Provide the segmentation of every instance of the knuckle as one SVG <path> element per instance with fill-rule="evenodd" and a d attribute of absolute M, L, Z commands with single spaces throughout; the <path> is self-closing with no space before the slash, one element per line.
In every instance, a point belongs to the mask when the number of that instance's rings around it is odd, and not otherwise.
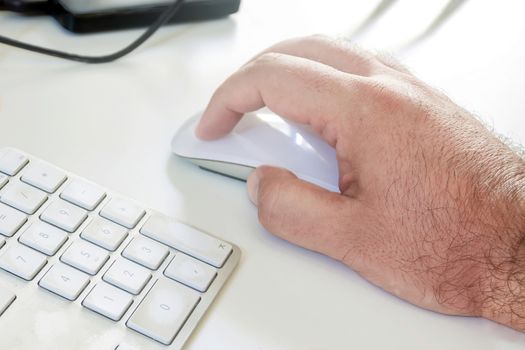
<path fill-rule="evenodd" d="M 315 74 L 309 74 L 305 71 L 306 72 L 299 71 L 298 73 L 300 78 L 314 91 L 318 93 L 322 93 L 324 92 L 333 94 L 337 93 L 340 88 L 340 80 L 338 76 L 326 71 L 320 71 Z"/>
<path fill-rule="evenodd" d="M 386 52 L 381 52 L 377 54 L 376 53 L 376 57 L 377 61 L 386 66 L 402 73 L 411 74 L 407 67 L 406 67 L 395 57 L 391 54 Z"/>
<path fill-rule="evenodd" d="M 331 43 L 335 41 L 335 39 L 327 35 L 318 33 L 317 34 L 313 34 L 305 37 L 304 36 L 303 41 L 307 42 L 316 42 L 327 43 Z"/>
<path fill-rule="evenodd" d="M 267 52 L 260 55 L 251 62 L 248 66 L 254 67 L 267 66 L 272 66 L 276 64 L 278 62 L 284 60 L 284 59 L 286 55 L 281 53 L 273 52 Z"/>
<path fill-rule="evenodd" d="M 365 101 L 370 101 L 370 104 L 381 111 L 386 112 L 390 112 L 401 109 L 405 104 L 407 98 L 406 94 L 401 91 L 391 84 L 375 79 L 363 79 L 356 81 L 354 87 L 358 97 L 358 100 Z M 369 104 L 360 104 L 363 108 L 367 107 L 368 109 Z"/>

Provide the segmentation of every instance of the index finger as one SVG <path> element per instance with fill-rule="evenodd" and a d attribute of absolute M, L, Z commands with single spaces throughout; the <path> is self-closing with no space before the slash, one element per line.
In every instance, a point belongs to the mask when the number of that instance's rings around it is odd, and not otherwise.
<path fill-rule="evenodd" d="M 343 88 L 356 79 L 364 78 L 345 73 L 327 65 L 299 57 L 282 54 L 269 53 L 261 56 L 252 62 L 243 67 L 229 78 L 218 88 L 208 105 L 197 127 L 196 132 L 197 137 L 207 140 L 218 138 L 230 132 L 244 114 L 266 106 L 275 113 L 287 119 L 297 122 L 311 125 L 319 134 L 324 135 L 326 127 L 330 125 L 333 120 L 345 112 L 347 104 L 353 102 L 348 89 Z"/>

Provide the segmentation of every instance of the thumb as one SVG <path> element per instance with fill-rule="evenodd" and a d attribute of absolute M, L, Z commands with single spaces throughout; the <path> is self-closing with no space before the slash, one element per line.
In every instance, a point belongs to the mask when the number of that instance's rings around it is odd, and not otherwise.
<path fill-rule="evenodd" d="M 289 171 L 281 168 L 262 166 L 252 172 L 247 180 L 249 198 L 257 206 L 259 219 L 262 225 L 272 233 L 290 242 L 311 250 L 319 252 L 337 259 L 342 260 L 347 252 L 352 234 L 348 231 L 352 226 L 348 219 L 353 200 L 338 193 L 334 193 L 302 180 Z"/>

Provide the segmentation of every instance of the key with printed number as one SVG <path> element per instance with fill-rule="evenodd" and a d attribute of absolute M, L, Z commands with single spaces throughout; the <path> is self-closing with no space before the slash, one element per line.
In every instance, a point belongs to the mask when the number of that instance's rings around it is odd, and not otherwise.
<path fill-rule="evenodd" d="M 71 233 L 77 230 L 80 225 L 84 222 L 87 217 L 87 213 L 85 210 L 66 202 L 62 200 L 56 200 L 46 208 L 41 215 L 41 219 L 46 222 Z"/>
<path fill-rule="evenodd" d="M 45 256 L 31 249 L 19 244 L 13 244 L 6 249 L 0 256 L 0 268 L 1 268 L 25 280 L 32 280 L 45 265 L 48 262 Z"/>
<path fill-rule="evenodd" d="M 104 337 L 104 329 L 119 321 L 107 344 L 112 349 L 130 346 L 137 348 L 164 347 L 160 344 L 171 344 L 170 348 L 180 349 L 190 336 L 232 273 L 240 258 L 240 250 L 235 246 L 198 230 L 180 223 L 121 195 L 21 151 L 0 148 L 0 322 L 6 332 L 0 331 L 0 348 L 17 348 L 21 339 L 13 329 L 17 328 L 17 316 L 29 331 L 34 330 L 33 318 L 46 320 L 38 323 L 44 331 L 57 328 L 56 318 L 46 316 L 64 316 L 71 330 L 82 328 L 88 332 L 69 332 L 94 337 L 69 341 L 55 337 L 54 347 L 74 348 L 76 344 L 97 346 Z M 42 342 L 32 342 L 31 336 L 24 340 L 28 347 L 45 347 Z"/>
<path fill-rule="evenodd" d="M 43 162 L 38 161 L 30 164 L 25 170 L 21 178 L 21 180 L 48 193 L 52 193 L 56 191 L 67 179 L 66 175 L 63 171 L 59 170 L 55 167 Z"/>
<path fill-rule="evenodd" d="M 201 292 L 205 292 L 217 274 L 217 270 L 213 267 L 209 265 L 182 253 L 178 252 L 165 270 L 164 274 L 168 277 L 195 289 Z"/>
<path fill-rule="evenodd" d="M 212 265 L 218 268 L 222 267 L 232 250 L 232 246 L 197 229 L 181 223 L 174 219 L 161 215 L 152 215 L 140 230 L 142 234 Z"/>
<path fill-rule="evenodd" d="M 130 229 L 134 228 L 140 220 L 145 214 L 145 210 L 129 201 L 118 198 L 113 198 L 104 207 L 101 211 L 100 215 L 105 218 Z"/>
<path fill-rule="evenodd" d="M 27 229 L 23 232 L 19 239 L 20 243 L 39 251 L 49 256 L 54 255 L 67 240 L 67 233 L 55 227 L 40 221 L 34 223 Z"/>
<path fill-rule="evenodd" d="M 102 282 L 95 286 L 82 303 L 83 306 L 111 319 L 112 320 L 117 321 L 121 319 L 124 314 L 129 308 L 133 301 L 131 295 L 121 290 Z"/>
<path fill-rule="evenodd" d="M 122 243 L 128 234 L 127 230 L 121 226 L 113 223 L 102 218 L 97 218 L 90 223 L 83 231 L 81 235 L 82 238 L 108 250 L 115 251 Z"/>
<path fill-rule="evenodd" d="M 83 208 L 90 211 L 94 210 L 106 196 L 105 192 L 99 187 L 93 184 L 80 180 L 72 180 L 66 187 L 59 197 L 67 201 Z"/>
<path fill-rule="evenodd" d="M 11 182 L 0 191 L 0 201 L 21 211 L 27 214 L 33 214 L 38 210 L 47 199 L 47 195 L 43 192 L 28 185 L 17 181 Z"/>
<path fill-rule="evenodd" d="M 135 237 L 129 244 L 122 253 L 123 256 L 133 261 L 150 269 L 154 270 L 158 269 L 167 256 L 169 251 L 166 247 L 145 237 Z"/>
<path fill-rule="evenodd" d="M 59 263 L 52 266 L 48 272 L 41 278 L 39 285 L 43 288 L 64 298 L 72 301 L 77 299 L 80 294 L 86 287 L 89 283 L 89 278 L 86 274 L 64 264 Z"/>
<path fill-rule="evenodd" d="M 9 237 L 13 236 L 27 220 L 27 216 L 21 212 L 5 205 L 0 203 L 0 234 Z"/>
<path fill-rule="evenodd" d="M 107 251 L 90 243 L 80 240 L 78 240 L 72 244 L 64 253 L 61 257 L 60 260 L 67 264 L 91 275 L 95 275 L 109 259 L 109 255 Z"/>
<path fill-rule="evenodd" d="M 136 295 L 140 293 L 151 278 L 151 274 L 149 270 L 126 259 L 122 258 L 116 260 L 102 278 L 107 282 L 128 292 Z"/>
<path fill-rule="evenodd" d="M 171 344 L 184 323 L 199 301 L 200 297 L 198 293 L 181 285 L 176 282 L 164 279 L 157 281 L 141 303 L 134 312 L 126 324 L 130 328 L 138 332 L 156 340 L 161 343 L 167 345 Z"/>
<path fill-rule="evenodd" d="M 13 176 L 17 174 L 29 161 L 27 157 L 23 154 L 15 150 L 11 149 L 4 149 L 0 151 L 0 171 L 8 175 Z"/>

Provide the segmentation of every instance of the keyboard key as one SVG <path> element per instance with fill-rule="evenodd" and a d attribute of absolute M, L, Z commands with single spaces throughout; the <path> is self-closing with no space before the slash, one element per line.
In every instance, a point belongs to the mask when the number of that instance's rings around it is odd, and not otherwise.
<path fill-rule="evenodd" d="M 47 199 L 47 195 L 43 192 L 21 182 L 15 181 L 10 183 L 0 191 L 0 201 L 21 211 L 27 214 L 34 214 L 42 205 Z"/>
<path fill-rule="evenodd" d="M 144 237 L 135 237 L 129 244 L 122 253 L 123 256 L 133 261 L 150 269 L 154 270 L 158 269 L 167 256 L 169 252 L 168 248 L 158 243 Z"/>
<path fill-rule="evenodd" d="M 127 236 L 128 234 L 127 230 L 121 226 L 118 225 L 101 218 L 98 218 L 94 220 L 85 228 L 81 234 L 82 238 L 108 250 L 115 251 L 121 244 Z"/>
<path fill-rule="evenodd" d="M 7 183 L 9 178 L 4 174 L 0 173 L 0 189 Z"/>
<path fill-rule="evenodd" d="M 140 220 L 145 214 L 145 210 L 128 201 L 121 199 L 117 198 L 113 198 L 102 210 L 99 214 L 103 217 L 114 222 L 130 229 L 134 228 Z"/>
<path fill-rule="evenodd" d="M 34 223 L 20 236 L 19 241 L 23 244 L 43 253 L 49 256 L 54 255 L 67 240 L 67 233 L 55 227 L 40 221 Z"/>
<path fill-rule="evenodd" d="M 96 275 L 109 258 L 107 251 L 94 245 L 84 241 L 78 240 L 71 245 L 59 259 L 67 264 L 91 275 Z"/>
<path fill-rule="evenodd" d="M 90 211 L 94 210 L 106 196 L 105 192 L 101 188 L 97 186 L 81 180 L 74 180 L 69 183 L 61 194 L 60 197 L 65 200 L 83 208 Z"/>
<path fill-rule="evenodd" d="M 80 208 L 62 200 L 56 200 L 48 206 L 41 215 L 41 219 L 46 222 L 71 233 L 77 230 L 87 217 L 87 212 Z"/>
<path fill-rule="evenodd" d="M 187 338 L 215 297 L 216 292 L 225 282 L 231 271 L 217 268 L 211 264 L 236 264 L 230 256 L 236 248 L 197 230 L 172 224 L 176 222 L 160 216 L 149 219 L 151 212 L 139 203 L 112 194 L 101 186 L 80 178 L 46 162 L 13 149 L 0 149 L 0 321 L 5 321 L 18 311 L 20 301 L 31 296 L 35 289 L 50 302 L 62 303 L 75 314 L 79 313 L 103 322 L 102 316 L 127 324 L 124 332 L 137 334 L 113 343 L 112 348 L 131 350 L 130 345 L 134 347 L 141 342 L 171 344 L 176 347 Z M 2 284 L 2 279 L 19 285 Z M 28 287 L 29 294 L 19 289 Z M 47 309 L 49 305 L 42 304 L 40 309 Z"/>
<path fill-rule="evenodd" d="M 1 268 L 28 281 L 33 279 L 40 270 L 44 267 L 47 262 L 47 260 L 45 256 L 31 249 L 18 244 L 15 244 L 8 247 L 0 256 L 0 268 Z"/>
<path fill-rule="evenodd" d="M 13 302 L 16 298 L 15 294 L 4 288 L 0 287 L 0 316 L 2 315 Z"/>
<path fill-rule="evenodd" d="M 112 320 L 117 321 L 121 319 L 124 314 L 132 304 L 133 300 L 131 295 L 121 290 L 104 283 L 100 283 L 95 286 L 82 303 L 83 306 L 111 319 Z"/>
<path fill-rule="evenodd" d="M 0 150 L 0 171 L 8 175 L 13 176 L 17 174 L 29 161 L 27 157 L 21 153 L 15 150 L 11 149 Z"/>
<path fill-rule="evenodd" d="M 76 300 L 89 283 L 89 276 L 75 269 L 63 264 L 59 263 L 52 267 L 42 278 L 39 283 L 41 287 L 66 299 L 73 301 Z"/>
<path fill-rule="evenodd" d="M 198 293 L 175 282 L 165 279 L 158 280 L 132 315 L 126 324 L 130 328 L 163 344 L 168 345 L 172 343 L 175 337 L 201 298 Z"/>
<path fill-rule="evenodd" d="M 212 265 L 218 268 L 222 267 L 232 250 L 232 246 L 201 231 L 181 223 L 174 219 L 162 215 L 154 214 L 149 218 L 140 231 L 142 234 L 203 261 Z"/>
<path fill-rule="evenodd" d="M 27 220 L 27 216 L 21 212 L 0 203 L 0 234 L 9 237 L 13 236 Z"/>
<path fill-rule="evenodd" d="M 136 295 L 140 293 L 151 278 L 151 274 L 149 270 L 126 259 L 121 258 L 116 260 L 104 276 L 103 279 L 107 282 L 128 292 Z"/>
<path fill-rule="evenodd" d="M 166 276 L 201 292 L 205 292 L 208 288 L 210 284 L 215 277 L 217 273 L 216 269 L 209 265 L 179 252 L 175 256 L 164 272 Z"/>
<path fill-rule="evenodd" d="M 46 192 L 51 193 L 55 192 L 58 188 L 61 185 L 65 182 L 67 178 L 65 173 L 57 168 L 46 163 L 37 161 L 30 164 L 26 170 L 21 178 L 21 180 Z"/>

